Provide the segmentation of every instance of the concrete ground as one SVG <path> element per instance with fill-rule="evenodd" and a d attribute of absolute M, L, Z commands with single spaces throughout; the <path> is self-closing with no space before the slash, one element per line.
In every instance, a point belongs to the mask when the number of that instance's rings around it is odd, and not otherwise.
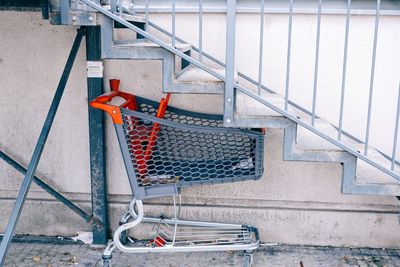
<path fill-rule="evenodd" d="M 285 245 L 263 246 L 255 252 L 253 266 L 257 267 L 272 266 L 296 267 L 329 266 L 376 266 L 380 267 L 387 266 L 400 266 L 400 250 L 386 249 L 335 248 L 331 247 L 293 246 Z M 32 243 L 13 243 L 6 261 L 5 266 L 16 266 L 20 267 L 35 266 L 51 267 L 60 266 L 102 266 L 101 255 L 103 249 L 80 244 L 54 244 Z M 187 267 L 214 266 L 241 266 L 243 259 L 242 253 L 236 252 L 198 253 L 160 254 L 145 254 L 129 255 L 116 251 L 113 257 L 112 266 L 119 266 L 123 267 L 132 266 L 138 267 L 153 266 L 173 267 L 183 266 Z"/>

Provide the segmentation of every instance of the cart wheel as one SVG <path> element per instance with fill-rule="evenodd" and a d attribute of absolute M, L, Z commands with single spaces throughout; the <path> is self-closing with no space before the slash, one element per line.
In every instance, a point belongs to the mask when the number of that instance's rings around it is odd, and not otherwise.
<path fill-rule="evenodd" d="M 111 256 L 104 256 L 103 254 L 103 267 L 110 267 Z"/>
<path fill-rule="evenodd" d="M 251 253 L 245 252 L 244 257 L 243 267 L 251 267 L 251 266 L 253 262 L 253 254 Z"/>

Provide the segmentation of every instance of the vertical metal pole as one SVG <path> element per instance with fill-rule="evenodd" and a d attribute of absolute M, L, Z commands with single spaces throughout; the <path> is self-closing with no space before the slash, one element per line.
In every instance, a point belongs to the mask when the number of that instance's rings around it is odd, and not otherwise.
<path fill-rule="evenodd" d="M 262 82 L 263 62 L 263 50 L 264 42 L 263 38 L 264 34 L 264 22 L 265 4 L 265 0 L 261 0 L 260 13 L 260 38 L 259 57 L 259 70 L 258 81 L 258 93 L 260 96 L 261 92 Z"/>
<path fill-rule="evenodd" d="M 41 0 L 41 5 L 42 19 L 46 20 L 49 19 L 49 1 L 47 0 Z"/>
<path fill-rule="evenodd" d="M 395 125 L 394 137 L 393 144 L 392 156 L 391 169 L 394 170 L 395 162 L 396 164 L 396 159 L 397 145 L 399 125 L 400 109 L 400 84 L 399 87 L 398 98 L 397 105 L 397 109 Z"/>
<path fill-rule="evenodd" d="M 148 31 L 149 29 L 149 0 L 145 0 L 145 31 Z"/>
<path fill-rule="evenodd" d="M 203 37 L 202 39 L 203 33 L 203 0 L 199 0 L 199 61 L 202 62 L 203 44 Z"/>
<path fill-rule="evenodd" d="M 347 3 L 346 24 L 345 34 L 344 53 L 343 63 L 342 76 L 341 97 L 340 106 L 339 123 L 338 136 L 338 140 L 341 140 L 341 137 L 343 125 L 344 102 L 345 94 L 347 68 L 348 43 L 349 35 L 350 8 L 351 10 L 351 0 L 348 0 Z"/>
<path fill-rule="evenodd" d="M 176 37 L 175 39 L 176 35 L 176 0 L 172 0 L 172 47 L 175 47 Z"/>
<path fill-rule="evenodd" d="M 118 8 L 117 7 L 118 5 L 117 0 L 110 0 L 110 11 L 115 13 L 115 11 L 116 13 Z"/>
<path fill-rule="evenodd" d="M 226 36 L 226 58 L 225 81 L 224 108 L 224 122 L 226 126 L 231 126 L 233 122 L 234 108 L 234 91 L 235 83 L 234 79 L 235 63 L 235 38 L 236 16 L 236 0 L 227 0 L 227 20 L 226 25 L 227 29 Z"/>
<path fill-rule="evenodd" d="M 68 0 L 60 0 L 60 16 L 61 24 L 66 25 L 68 25 L 70 20 L 70 1 Z"/>
<path fill-rule="evenodd" d="M 377 42 L 379 25 L 380 7 L 380 0 L 377 0 L 375 23 L 373 51 L 371 68 L 370 87 L 369 93 L 368 112 L 367 119 L 366 134 L 364 151 L 364 155 L 366 155 L 367 157 L 368 151 L 369 142 L 370 122 L 371 116 L 372 102 L 374 85 L 375 67 L 376 58 Z"/>
<path fill-rule="evenodd" d="M 289 88 L 290 74 L 291 54 L 292 31 L 292 27 L 293 9 L 293 0 L 289 0 L 289 14 L 288 33 L 288 37 L 287 56 L 286 77 L 285 96 L 285 108 L 286 112 L 288 110 L 289 96 Z"/>
<path fill-rule="evenodd" d="M 90 165 L 91 181 L 92 201 L 93 223 L 92 227 L 93 233 L 93 244 L 106 244 L 108 239 L 108 223 L 107 200 L 105 161 L 105 131 L 103 114 L 100 110 L 89 108 L 88 114 L 89 116 L 89 131 L 90 153 Z M 87 27 L 86 46 L 86 56 L 87 60 L 97 64 L 98 66 L 102 66 L 101 57 L 101 35 L 99 26 Z M 103 78 L 100 70 L 101 75 L 93 75 L 89 73 L 87 78 L 88 96 L 88 102 L 103 93 Z"/>
<path fill-rule="evenodd" d="M 37 142 L 25 176 L 20 188 L 18 195 L 4 234 L 0 247 L 0 266 L 4 265 L 6 255 L 12 238 L 28 192 L 43 151 L 46 142 L 64 91 L 70 73 L 80 45 L 84 33 L 83 29 L 79 29 L 61 77 L 51 104 L 42 129 Z"/>
<path fill-rule="evenodd" d="M 314 79 L 313 93 L 312 110 L 312 117 L 311 124 L 314 126 L 315 121 L 316 105 L 317 92 L 318 82 L 318 72 L 319 58 L 320 38 L 321 18 L 321 17 L 322 0 L 318 0 L 318 14 L 317 27 L 316 48 L 315 60 Z"/>

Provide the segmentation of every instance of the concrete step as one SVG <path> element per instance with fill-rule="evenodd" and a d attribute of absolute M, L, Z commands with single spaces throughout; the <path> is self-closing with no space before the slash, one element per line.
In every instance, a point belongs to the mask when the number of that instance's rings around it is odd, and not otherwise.
<path fill-rule="evenodd" d="M 129 41 L 114 41 L 114 46 L 119 47 L 129 48 L 133 49 L 137 48 L 152 49 L 160 49 L 161 47 L 157 44 L 153 42 L 149 41 L 145 39 L 137 39 L 133 41 L 127 40 Z M 182 52 L 186 52 L 192 49 L 192 45 L 191 44 L 181 43 L 176 43 L 175 46 L 176 49 Z M 172 43 L 166 43 L 170 46 L 172 46 Z"/>
<path fill-rule="evenodd" d="M 177 93 L 206 94 L 223 94 L 225 85 L 224 81 L 222 81 L 210 74 L 192 65 L 190 65 L 178 73 L 177 73 L 174 81 L 171 87 L 165 89 L 165 92 Z M 223 76 L 225 76 L 225 69 L 219 68 L 210 68 L 214 71 L 218 73 Z"/>
<path fill-rule="evenodd" d="M 251 98 L 243 93 L 237 90 L 236 95 L 236 105 L 234 125 L 236 127 L 243 127 L 276 128 L 286 128 L 290 122 L 290 120 L 273 110 L 264 105 L 256 100 Z M 283 97 L 277 94 L 272 94 L 267 92 L 263 90 L 260 95 L 265 100 L 279 108 L 284 109 L 285 105 L 285 101 Z M 294 113 L 295 112 L 291 107 L 289 111 Z"/>
<path fill-rule="evenodd" d="M 114 41 L 114 43 L 105 53 L 104 59 L 138 59 L 143 60 L 150 59 L 148 60 L 159 59 L 163 59 L 167 54 L 171 54 L 167 50 L 152 42 L 145 40 L 141 39 L 137 39 L 133 41 L 122 40 L 118 41 Z M 188 44 L 184 44 L 176 43 L 175 48 L 182 52 L 186 52 L 192 49 L 192 45 Z"/>
<path fill-rule="evenodd" d="M 400 181 L 391 176 L 386 174 L 373 166 L 358 158 L 355 165 L 348 167 L 355 169 L 353 174 L 349 176 L 343 176 L 343 184 L 348 185 L 342 188 L 343 193 L 356 194 L 387 195 L 400 195 Z M 297 128 L 296 145 L 295 149 L 308 153 L 313 152 L 320 152 L 319 157 L 324 157 L 330 159 L 338 160 L 342 162 L 346 161 L 347 156 L 344 154 L 340 156 L 339 151 L 351 155 L 344 150 L 320 137 L 305 128 L 298 126 Z M 316 128 L 331 137 L 337 139 L 337 129 L 324 120 L 318 119 L 315 122 Z M 368 158 L 375 162 L 380 164 L 389 169 L 391 166 L 391 162 L 374 148 L 370 147 L 368 153 Z M 342 135 L 342 142 L 363 154 L 364 149 L 364 145 L 356 142 Z M 395 165 L 395 172 L 400 173 L 400 167 Z"/>
<path fill-rule="evenodd" d="M 345 150 L 335 145 L 307 129 L 289 120 L 280 114 L 255 100 L 240 92 L 237 92 L 235 116 L 235 126 L 240 127 L 254 127 L 281 128 L 285 129 L 284 144 L 284 159 L 290 161 L 327 162 L 338 162 L 343 164 L 343 184 L 342 189 L 343 193 L 354 194 L 395 195 L 400 195 L 400 181 L 399 181 L 356 157 Z M 316 118 L 314 122 L 314 127 L 331 138 L 337 140 L 338 136 L 338 131 L 334 126 L 324 119 Z M 260 96 L 265 100 L 283 110 L 285 106 L 285 99 L 281 96 L 277 94 L 273 94 L 263 91 Z M 368 155 L 370 159 L 385 166 L 386 168 L 390 168 L 391 162 L 383 156 L 374 148 L 370 148 Z M 343 135 L 342 134 L 341 142 L 359 152 L 363 153 L 363 145 Z M 306 123 L 311 124 L 311 116 L 289 107 L 289 112 L 299 118 Z M 400 173 L 400 169 L 398 166 L 396 171 Z"/>
<path fill-rule="evenodd" d="M 137 15 L 123 13 L 122 16 L 122 18 L 126 20 L 126 21 L 133 22 L 145 23 L 146 21 L 146 20 L 145 16 L 137 14 Z"/>
<path fill-rule="evenodd" d="M 296 147 L 297 149 L 307 151 L 325 151 L 323 152 L 332 151 L 346 151 L 341 148 L 329 142 L 323 138 L 310 131 L 303 127 L 299 126 L 297 128 Z M 324 120 L 320 119 L 315 119 L 315 127 L 323 132 L 329 136 L 337 139 L 337 132 L 336 128 L 329 123 Z"/>
<path fill-rule="evenodd" d="M 356 169 L 357 169 L 357 173 L 353 183 L 352 187 L 347 188 L 345 193 L 358 194 L 385 195 L 400 196 L 400 181 L 388 175 L 367 163 L 359 159 L 358 158 Z M 387 168 L 391 168 L 391 161 L 389 160 L 376 150 L 371 147 L 368 151 L 368 157 L 375 162 L 379 163 Z M 400 173 L 400 167 L 395 165 L 394 171 L 397 173 Z M 364 150 L 360 148 L 360 153 Z"/>

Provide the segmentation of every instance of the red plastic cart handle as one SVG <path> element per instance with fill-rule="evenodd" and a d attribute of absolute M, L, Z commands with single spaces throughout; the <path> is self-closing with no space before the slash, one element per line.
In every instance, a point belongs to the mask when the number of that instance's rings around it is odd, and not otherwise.
<path fill-rule="evenodd" d="M 125 108 L 133 110 L 137 110 L 137 108 L 135 96 L 127 93 L 117 91 L 119 88 L 111 88 L 115 90 L 104 94 L 96 98 L 90 102 L 91 107 L 102 110 L 108 113 L 111 117 L 115 125 L 116 124 L 122 124 L 123 122 L 121 113 L 120 108 Z M 119 106 L 112 105 L 107 103 L 112 101 L 113 98 L 118 96 L 125 99 L 125 102 Z"/>

